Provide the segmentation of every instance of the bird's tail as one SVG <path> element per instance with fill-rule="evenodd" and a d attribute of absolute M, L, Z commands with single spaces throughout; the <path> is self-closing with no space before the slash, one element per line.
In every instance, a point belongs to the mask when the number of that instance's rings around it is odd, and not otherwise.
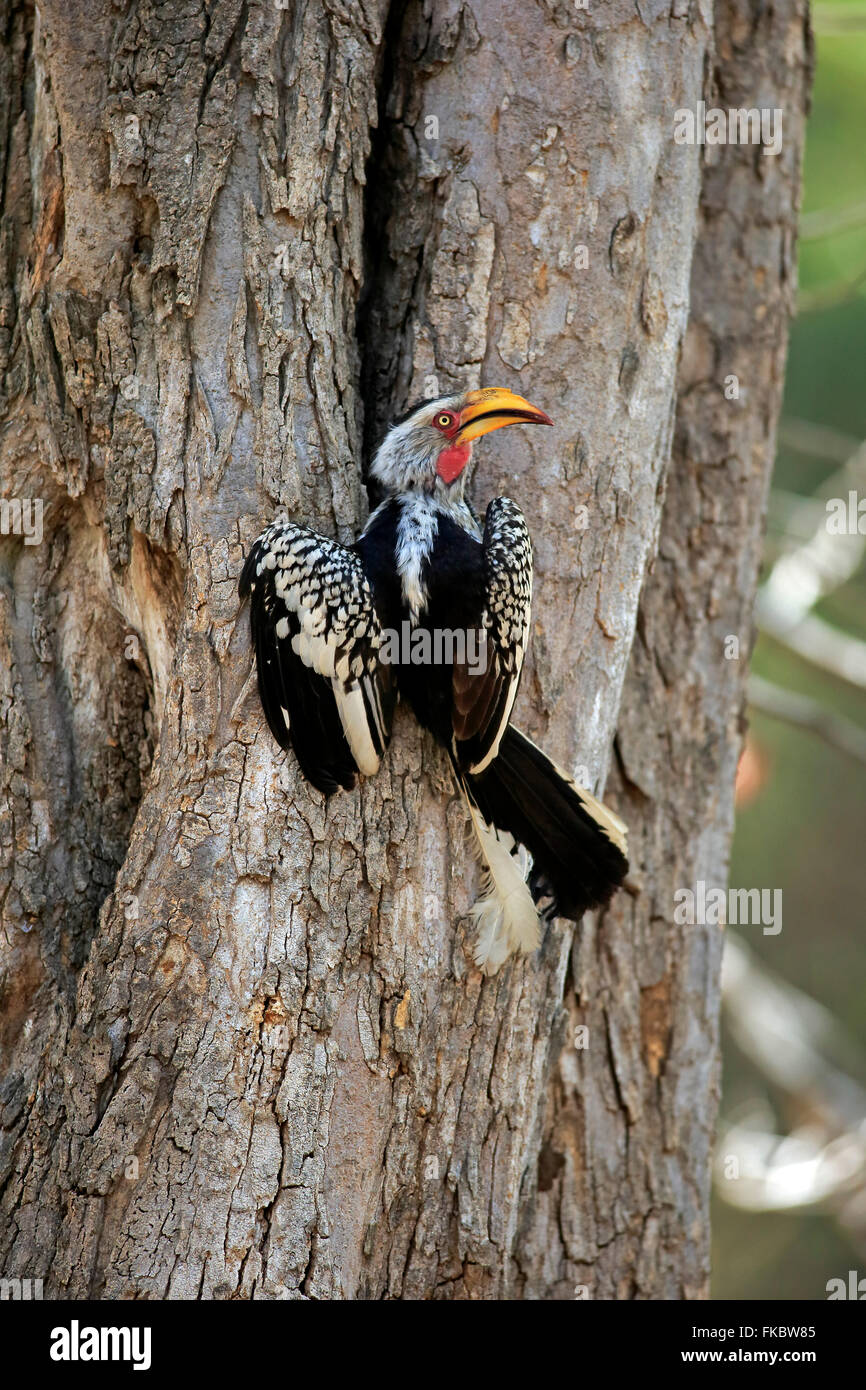
<path fill-rule="evenodd" d="M 536 906 L 527 881 L 532 865 L 525 848 L 516 842 L 511 834 L 485 821 L 476 805 L 470 788 L 460 779 L 475 834 L 478 856 L 482 871 L 482 892 L 471 911 L 477 930 L 474 958 L 477 966 L 487 975 L 494 975 L 512 953 L 530 954 L 540 945 L 540 927 Z"/>
<path fill-rule="evenodd" d="M 606 904 L 628 871 L 625 823 L 614 813 L 576 783 L 523 734 L 509 725 L 502 739 L 497 757 L 480 776 L 464 775 L 460 781 L 468 803 L 484 871 L 484 892 L 473 910 L 479 928 L 475 956 L 479 968 L 492 975 L 513 952 L 529 953 L 538 946 L 540 934 L 536 904 L 542 904 L 546 919 L 556 915 L 578 920 L 585 911 Z"/>

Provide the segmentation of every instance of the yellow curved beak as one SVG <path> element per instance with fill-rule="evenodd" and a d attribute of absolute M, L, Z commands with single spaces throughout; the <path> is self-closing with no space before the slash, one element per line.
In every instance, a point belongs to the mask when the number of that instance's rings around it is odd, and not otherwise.
<path fill-rule="evenodd" d="M 506 425 L 521 423 L 530 423 L 552 425 L 552 421 L 545 413 L 512 391 L 502 388 L 490 388 L 468 392 L 465 398 L 466 403 L 460 414 L 460 426 L 454 441 L 458 445 L 466 444 L 491 431 Z"/>

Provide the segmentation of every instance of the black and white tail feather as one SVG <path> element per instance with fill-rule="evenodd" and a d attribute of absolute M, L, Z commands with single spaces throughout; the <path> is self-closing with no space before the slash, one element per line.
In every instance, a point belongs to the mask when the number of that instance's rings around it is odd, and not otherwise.
<path fill-rule="evenodd" d="M 540 944 L 539 910 L 545 920 L 559 915 L 577 921 L 585 911 L 606 905 L 627 874 L 627 830 L 623 821 L 566 773 L 514 726 L 507 727 L 496 759 L 480 777 L 457 773 L 475 837 L 482 870 L 482 893 L 471 912 L 478 928 L 474 956 L 476 965 L 486 974 L 494 974 L 511 954 L 531 954 Z"/>

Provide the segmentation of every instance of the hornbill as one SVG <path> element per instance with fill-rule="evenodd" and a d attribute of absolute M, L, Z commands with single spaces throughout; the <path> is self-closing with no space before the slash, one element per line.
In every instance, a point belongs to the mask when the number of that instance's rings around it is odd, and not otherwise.
<path fill-rule="evenodd" d="M 389 740 L 394 706 L 399 695 L 448 753 L 476 836 L 484 889 L 473 910 L 478 930 L 474 961 L 492 975 L 511 953 L 534 951 L 540 940 L 539 914 L 579 919 L 585 910 L 606 903 L 627 872 L 626 827 L 617 816 L 576 783 L 509 722 L 528 644 L 533 552 L 520 508 L 505 496 L 490 501 L 482 527 L 464 491 L 474 440 L 499 427 L 519 423 L 552 424 L 547 415 L 508 389 L 486 389 L 423 400 L 390 427 L 372 462 L 371 477 L 382 498 L 354 545 L 346 547 L 290 520 L 276 520 L 253 543 L 239 579 L 239 594 L 251 598 L 251 627 L 261 702 L 270 729 L 281 747 L 292 745 L 303 773 L 325 796 L 354 785 L 356 774 L 375 775 Z M 485 661 L 468 662 L 466 645 L 442 665 L 416 664 L 404 646 L 394 664 L 385 661 L 386 635 L 408 630 L 414 640 L 419 633 L 472 633 L 484 642 Z M 426 652 L 443 650 L 431 639 Z"/>

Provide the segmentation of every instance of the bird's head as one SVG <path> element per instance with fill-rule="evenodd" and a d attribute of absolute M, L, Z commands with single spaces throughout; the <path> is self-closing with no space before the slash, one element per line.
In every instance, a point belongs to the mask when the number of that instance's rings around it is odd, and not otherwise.
<path fill-rule="evenodd" d="M 373 460 L 371 474 L 387 494 L 407 491 L 444 492 L 452 497 L 462 495 L 474 440 L 502 426 L 520 423 L 553 424 L 545 413 L 508 389 L 490 388 L 430 399 L 419 403 L 391 426 Z"/>

